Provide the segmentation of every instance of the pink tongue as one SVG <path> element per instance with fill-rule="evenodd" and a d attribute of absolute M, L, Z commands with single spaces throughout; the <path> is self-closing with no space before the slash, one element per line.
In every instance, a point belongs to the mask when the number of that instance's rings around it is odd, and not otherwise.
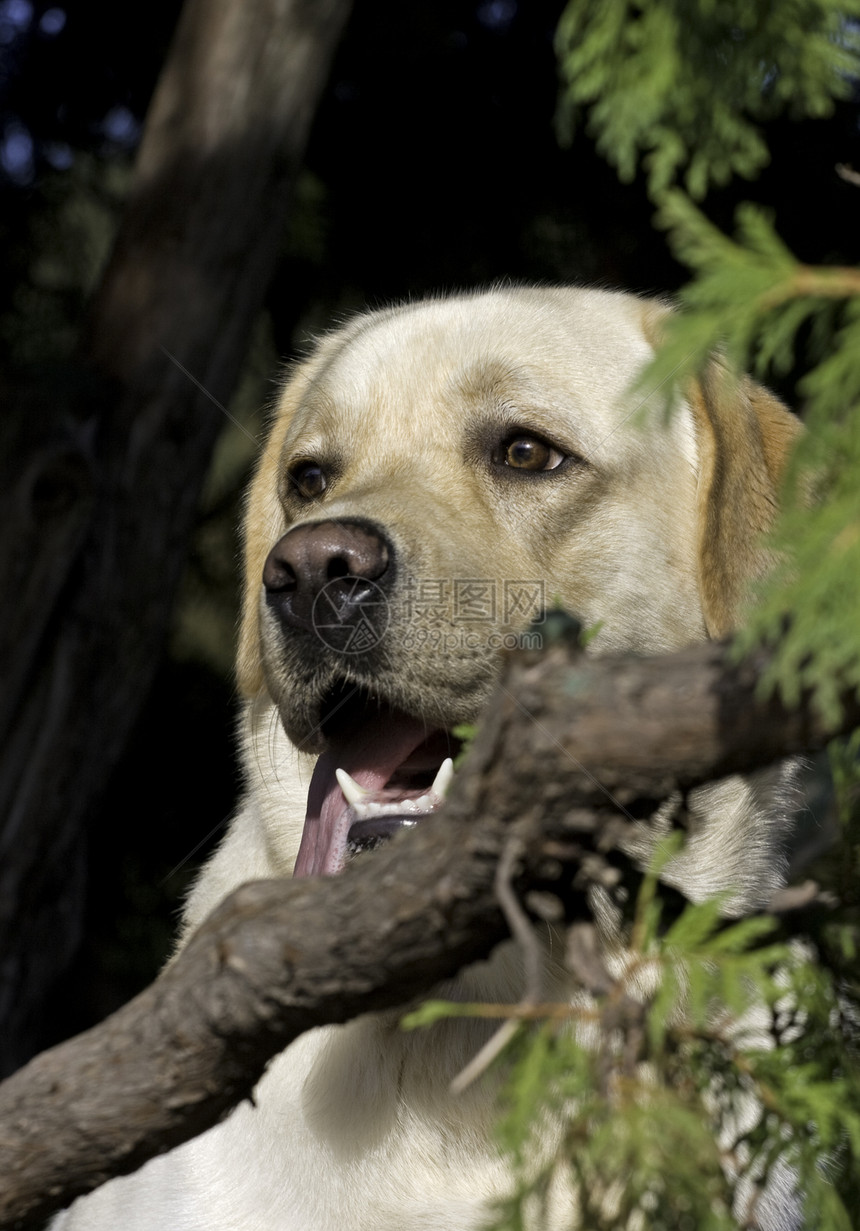
<path fill-rule="evenodd" d="M 340 871 L 344 864 L 348 831 L 352 815 L 335 777 L 335 769 L 342 768 L 362 786 L 373 792 L 381 790 L 394 772 L 428 736 L 428 729 L 421 721 L 396 712 L 388 712 L 375 719 L 349 740 L 335 740 L 319 758 L 310 783 L 306 816 L 294 876 L 331 875 Z"/>

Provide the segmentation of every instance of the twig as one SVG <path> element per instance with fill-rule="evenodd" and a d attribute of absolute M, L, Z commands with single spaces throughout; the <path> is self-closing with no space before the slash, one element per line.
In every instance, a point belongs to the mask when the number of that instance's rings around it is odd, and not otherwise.
<path fill-rule="evenodd" d="M 860 186 L 860 174 L 847 164 L 840 163 L 835 166 L 836 173 L 844 180 L 856 186 Z"/>
<path fill-rule="evenodd" d="M 522 907 L 512 887 L 512 881 L 517 861 L 520 857 L 522 845 L 520 838 L 512 835 L 505 844 L 496 871 L 494 886 L 495 894 L 512 934 L 522 949 L 525 977 L 525 992 L 516 1007 L 519 1011 L 533 1009 L 542 999 L 544 962 L 539 940 L 532 924 Z M 481 1075 L 504 1049 L 519 1030 L 522 1021 L 509 1017 L 450 1083 L 450 1091 L 456 1095 L 460 1094 Z"/>

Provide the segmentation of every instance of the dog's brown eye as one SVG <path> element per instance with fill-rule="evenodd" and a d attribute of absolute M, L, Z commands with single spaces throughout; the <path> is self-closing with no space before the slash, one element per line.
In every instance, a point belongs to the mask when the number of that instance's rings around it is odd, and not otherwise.
<path fill-rule="evenodd" d="M 564 459 L 562 453 L 538 438 L 527 436 L 519 436 L 512 439 L 504 446 L 503 461 L 506 466 L 518 469 L 537 471 L 546 471 L 555 469 Z"/>
<path fill-rule="evenodd" d="M 289 475 L 291 489 L 301 497 L 308 500 L 317 498 L 324 492 L 327 486 L 327 479 L 323 468 L 315 462 L 308 461 L 299 463 L 290 470 Z"/>

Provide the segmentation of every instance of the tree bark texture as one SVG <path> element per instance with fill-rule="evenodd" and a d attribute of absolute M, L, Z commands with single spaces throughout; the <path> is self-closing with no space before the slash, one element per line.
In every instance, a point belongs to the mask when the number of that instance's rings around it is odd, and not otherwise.
<path fill-rule="evenodd" d="M 4 750 L 0 772 L 0 1009 L 7 1070 L 24 1059 L 43 996 L 79 944 L 84 876 L 82 826 L 118 760 L 153 675 L 211 452 L 280 248 L 292 189 L 316 108 L 351 0 L 187 0 L 148 118 L 133 182 L 112 257 L 92 304 L 73 384 L 64 388 L 79 427 L 68 440 L 35 440 L 11 492 L 15 513 L 6 538 L 15 545 L 0 632 L 4 687 L 0 724 Z M 26 424 L 30 412 L 18 405 L 16 417 Z"/>
<path fill-rule="evenodd" d="M 205 1130 L 251 1092 L 269 1060 L 304 1030 L 371 1011 L 403 1006 L 467 964 L 487 955 L 508 932 L 494 887 L 498 859 L 515 844 L 517 858 L 512 888 L 528 901 L 528 890 L 549 890 L 561 900 L 567 919 L 588 918 L 587 893 L 608 867 L 631 867 L 619 849 L 632 811 L 641 816 L 668 793 L 817 747 L 860 722 L 857 696 L 847 697 L 842 725 L 830 728 L 804 703 L 796 711 L 757 697 L 758 663 L 730 666 L 724 646 L 709 644 L 660 658 L 588 659 L 561 641 L 544 654 L 514 656 L 444 811 L 328 880 L 268 881 L 246 885 L 227 898 L 152 986 L 98 1027 L 42 1055 L 0 1086 L 0 1228 L 31 1228 L 72 1198 Z"/>

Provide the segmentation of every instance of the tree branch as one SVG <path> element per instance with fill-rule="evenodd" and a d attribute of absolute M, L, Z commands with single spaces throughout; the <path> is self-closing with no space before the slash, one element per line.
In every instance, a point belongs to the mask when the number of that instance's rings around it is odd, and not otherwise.
<path fill-rule="evenodd" d="M 722 645 L 708 644 L 659 658 L 587 659 L 561 639 L 544 654 L 518 654 L 510 660 L 488 716 L 444 811 L 332 879 L 265 881 L 244 886 L 227 898 L 152 986 L 100 1026 L 41 1055 L 0 1087 L 0 1136 L 4 1166 L 0 1188 L 0 1228 L 32 1228 L 76 1196 L 205 1130 L 251 1092 L 269 1060 L 301 1033 L 316 1025 L 345 1021 L 363 1012 L 400 1007 L 491 950 L 508 932 L 495 888 L 498 859 L 514 840 L 520 854 L 510 876 L 517 893 L 549 888 L 561 899 L 568 919 L 587 918 L 586 891 L 605 874 L 607 854 L 624 864 L 618 847 L 630 823 L 626 811 L 640 816 L 670 792 L 817 747 L 860 722 L 858 698 L 847 697 L 842 724 L 832 729 L 804 704 L 795 712 L 755 696 L 762 660 L 731 667 Z"/>

